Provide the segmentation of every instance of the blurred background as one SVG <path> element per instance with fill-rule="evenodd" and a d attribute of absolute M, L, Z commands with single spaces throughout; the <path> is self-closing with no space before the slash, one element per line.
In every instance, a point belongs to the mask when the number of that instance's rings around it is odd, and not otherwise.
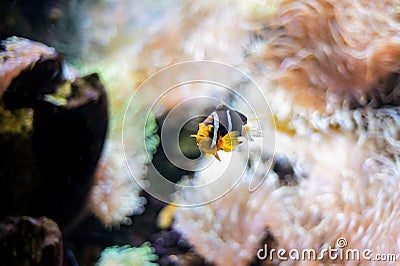
<path fill-rule="evenodd" d="M 281 265 L 280 259 L 256 260 L 257 250 L 265 245 L 277 249 L 335 247 L 339 238 L 348 240 L 348 248 L 371 249 L 377 253 L 399 253 L 398 237 L 393 229 L 399 226 L 399 103 L 400 13 L 398 0 L 373 1 L 361 0 L 223 0 L 219 1 L 137 0 L 5 0 L 0 2 L 0 151 L 0 265 L 101 265 Z M 240 146 L 234 153 L 220 153 L 222 163 L 214 162 L 204 171 L 190 171 L 175 166 L 168 160 L 160 143 L 160 131 L 168 113 L 185 100 L 199 96 L 208 96 L 226 103 L 245 114 L 249 120 L 263 120 L 265 115 L 254 116 L 238 98 L 252 99 L 251 110 L 273 111 L 264 140 L 250 142 L 248 155 Z M 222 171 L 229 183 L 242 166 L 247 169 L 235 187 L 218 200 L 193 208 L 175 208 L 147 194 L 137 183 L 148 181 L 150 164 L 172 183 L 201 186 L 210 182 Z M 180 69 L 147 83 L 149 76 L 169 66 L 188 60 L 211 60 L 231 65 L 251 77 L 261 88 L 251 89 L 249 78 L 234 83 L 239 95 L 235 98 L 226 90 L 203 84 L 186 84 L 164 94 L 166 84 L 182 80 L 192 73 L 209 73 L 228 79 L 232 77 L 211 68 L 194 67 L 187 72 Z M 187 158 L 195 159 L 201 157 L 194 138 L 199 123 L 216 108 L 215 102 L 184 105 L 177 116 L 193 116 L 179 131 L 179 148 Z M 188 204 L 221 195 L 224 186 L 215 185 L 206 190 L 177 191 L 175 199 Z M 257 191 L 249 194 L 249 186 L 254 176 L 263 181 Z M 143 88 L 133 102 L 129 102 L 137 88 Z M 325 259 L 320 265 L 338 262 Z"/>
<path fill-rule="evenodd" d="M 55 116 L 59 123 L 47 124 L 40 128 L 31 120 L 38 121 L 47 113 L 34 104 L 35 115 L 30 111 L 30 107 L 8 111 L 8 100 L 1 101 L 1 146 L 9 158 L 1 163 L 3 182 L 3 198 L 12 197 L 13 207 L 2 206 L 3 229 L 11 224 L 18 225 L 27 221 L 5 218 L 11 215 L 44 215 L 48 213 L 58 224 L 62 233 L 64 257 L 64 265 L 92 265 L 99 260 L 101 251 L 107 247 L 116 245 L 138 247 L 147 242 L 140 253 L 132 249 L 134 255 L 164 265 L 207 265 L 204 261 L 169 223 L 163 227 L 158 224 L 160 210 L 167 205 L 148 195 L 137 186 L 125 166 L 120 140 L 125 109 L 134 90 L 150 75 L 164 67 L 180 61 L 198 59 L 211 59 L 239 65 L 246 53 L 246 47 L 255 36 L 248 33 L 249 13 L 256 19 L 269 13 L 266 8 L 259 10 L 257 1 L 247 4 L 231 1 L 198 3 L 173 0 L 164 1 L 96 0 L 10 0 L 0 2 L 0 39 L 5 40 L 14 36 L 25 38 L 54 48 L 60 55 L 56 65 L 40 69 L 41 60 L 29 64 L 35 81 L 41 82 L 41 76 L 55 75 L 58 67 L 62 68 L 64 85 L 81 86 L 72 80 L 96 73 L 102 85 L 92 85 L 105 88 L 107 99 L 107 116 L 101 121 L 107 124 L 107 133 L 104 141 L 104 128 L 91 128 L 93 134 L 100 136 L 96 146 L 89 141 L 80 143 L 71 139 L 71 127 L 78 127 L 77 137 L 82 133 L 75 119 L 70 127 L 66 125 L 69 120 Z M 178 182 L 183 177 L 191 179 L 193 172 L 181 169 L 168 162 L 162 149 L 158 147 L 160 130 L 165 115 L 181 100 L 193 94 L 183 90 L 168 96 L 146 124 L 146 149 L 153 155 L 152 162 L 169 181 Z M 69 172 L 61 165 L 77 163 L 71 158 L 83 156 L 82 151 L 71 148 L 80 145 L 90 150 L 89 157 L 94 158 L 84 175 L 85 183 L 78 179 L 72 188 L 60 194 L 56 178 L 67 178 L 70 187 L 70 174 L 63 175 L 63 171 Z M 205 116 L 200 116 L 184 125 L 179 136 L 181 149 L 188 158 L 198 158 L 200 154 L 194 139 L 189 136 L 196 132 L 197 125 Z M 143 119 L 145 106 L 137 106 L 127 118 L 133 126 L 132 131 L 127 133 L 132 147 L 140 147 L 142 128 L 135 128 L 136 120 Z M 132 155 L 137 164 L 131 170 L 141 178 L 146 177 L 145 165 L 150 162 L 139 151 Z M 216 106 L 193 106 L 188 112 L 210 114 Z M 87 111 L 77 108 L 75 116 L 91 120 L 95 111 Z M 143 103 L 157 95 L 161 89 L 157 85 L 143 97 Z M 212 95 L 228 101 L 227 95 L 217 95 L 210 87 L 203 95 Z M 27 43 L 25 53 L 36 54 L 35 43 Z M 4 95 L 11 94 L 12 88 L 18 91 L 22 84 L 14 82 Z M 18 50 L 18 40 L 15 47 L 3 43 L 2 50 Z M 43 194 L 37 202 L 20 207 L 32 199 L 36 199 L 38 193 Z M 40 205 L 53 202 L 49 208 L 42 212 Z M 3 58 L 5 72 L 2 77 L 7 77 L 6 54 Z M 43 148 L 50 141 L 55 148 L 50 150 Z M 27 126 L 14 127 L 9 124 L 19 125 L 27 122 Z M 26 76 L 18 76 L 24 84 Z M 33 132 L 46 132 L 40 136 Z M 21 74 L 31 70 L 21 69 Z M 242 17 L 236 16 L 239 9 Z M 32 89 L 28 81 L 27 90 Z"/>

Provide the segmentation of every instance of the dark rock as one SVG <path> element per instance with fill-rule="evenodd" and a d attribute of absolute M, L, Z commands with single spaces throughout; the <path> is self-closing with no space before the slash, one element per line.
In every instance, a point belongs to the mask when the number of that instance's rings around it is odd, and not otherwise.
<path fill-rule="evenodd" d="M 35 196 L 34 192 L 35 188 L 41 185 L 42 180 L 42 176 L 33 155 L 32 142 L 31 135 L 25 136 L 21 134 L 13 133 L 4 133 L 0 135 L 0 150 L 2 154 L 2 158 L 0 161 L 0 220 L 9 215 L 28 215 L 32 207 L 32 200 Z"/>
<path fill-rule="evenodd" d="M 40 61 L 31 69 L 26 69 L 20 73 L 17 77 L 13 79 L 10 85 L 3 95 L 3 100 L 6 108 L 11 109 L 26 107 L 32 108 L 35 102 L 43 98 L 45 94 L 50 94 L 55 93 L 56 90 L 64 81 L 62 77 L 62 65 L 61 56 L 56 57 L 56 58 L 48 60 Z"/>
<path fill-rule="evenodd" d="M 3 156 L 8 158 L 0 163 L 0 218 L 10 215 L 46 216 L 54 220 L 63 228 L 75 219 L 85 205 L 87 195 L 93 182 L 93 177 L 106 135 L 108 123 L 108 106 L 106 92 L 97 74 L 77 78 L 72 82 L 64 78 L 64 66 L 61 57 L 55 50 L 44 45 L 21 38 L 13 37 L 3 42 L 6 46 L 2 56 L 3 60 L 0 65 L 0 69 L 6 69 L 5 77 L 11 81 L 2 83 L 4 92 L 0 100 L 1 105 L 11 112 L 29 108 L 33 111 L 33 129 L 23 136 L 17 132 L 0 132 L 0 146 Z M 0 112 L 0 124 L 8 122 L 3 120 Z M 11 198 L 13 203 L 8 205 Z"/>
<path fill-rule="evenodd" d="M 63 246 L 62 235 L 56 223 L 49 219 L 44 217 L 36 219 L 30 217 L 24 216 L 22 217 L 8 217 L 4 222 L 0 222 L 0 265 L 55 265 L 62 265 L 63 261 Z"/>
<path fill-rule="evenodd" d="M 39 101 L 34 105 L 33 134 L 33 147 L 36 160 L 43 175 L 43 182 L 36 194 L 39 201 L 35 207 L 38 215 L 45 215 L 54 219 L 62 226 L 69 222 L 71 218 L 75 216 L 84 205 L 86 197 L 93 182 L 93 177 L 103 146 L 107 130 L 108 119 L 107 108 L 107 100 L 105 91 L 96 73 L 79 79 L 71 85 L 74 97 L 69 98 L 66 106 L 57 106 L 45 101 Z"/>

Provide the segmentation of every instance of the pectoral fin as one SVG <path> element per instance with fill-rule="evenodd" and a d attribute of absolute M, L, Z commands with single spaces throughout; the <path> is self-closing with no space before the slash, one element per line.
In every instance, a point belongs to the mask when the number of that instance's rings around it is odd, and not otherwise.
<path fill-rule="evenodd" d="M 255 140 L 251 137 L 250 132 L 251 131 L 249 125 L 244 125 L 242 128 L 242 136 L 246 137 L 249 141 L 253 141 Z"/>
<path fill-rule="evenodd" d="M 236 148 L 236 147 L 239 143 L 238 136 L 236 132 L 228 132 L 225 136 L 220 139 L 218 145 L 220 148 L 226 152 L 230 152 L 234 149 Z"/>
<path fill-rule="evenodd" d="M 220 161 L 221 161 L 221 160 L 217 152 L 216 152 L 212 155 L 216 156 L 214 157 Z"/>

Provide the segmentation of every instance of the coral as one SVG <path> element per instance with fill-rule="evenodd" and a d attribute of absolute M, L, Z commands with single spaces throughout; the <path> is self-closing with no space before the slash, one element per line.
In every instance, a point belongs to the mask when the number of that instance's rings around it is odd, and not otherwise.
<path fill-rule="evenodd" d="M 206 59 L 219 61 L 236 65 L 243 60 L 243 47 L 248 41 L 247 29 L 250 25 L 248 21 L 240 14 L 239 3 L 238 1 L 225 0 L 216 2 L 207 0 L 202 2 L 194 1 L 174 3 L 175 8 L 169 8 L 166 12 L 157 26 L 152 28 L 149 35 L 143 41 L 140 58 L 145 58 L 148 60 L 141 60 L 144 65 L 153 69 L 157 66 L 164 66 L 176 62 L 188 60 L 202 60 Z M 169 27 L 164 27 L 161 25 L 176 25 L 172 29 Z"/>
<path fill-rule="evenodd" d="M 101 266 L 155 266 L 159 264 L 151 262 L 157 260 L 157 255 L 153 254 L 154 250 L 150 245 L 150 244 L 146 242 L 139 247 L 131 247 L 128 245 L 120 247 L 119 246 L 109 247 L 103 250 L 99 259 L 96 265 Z"/>
<path fill-rule="evenodd" d="M 45 45 L 41 43 L 32 41 L 27 39 L 16 37 L 15 36 L 2 41 L 1 43 L 4 50 L 0 51 L 0 58 L 1 62 L 0 73 L 0 92 L 4 92 L 8 87 L 13 79 L 16 77 L 24 70 L 35 65 L 37 62 L 57 58 L 58 54 L 54 48 Z"/>
<path fill-rule="evenodd" d="M 0 96 L 3 95 L 4 91 L 9 87 L 13 79 L 20 75 L 23 71 L 34 67 L 36 63 L 55 58 L 59 55 L 54 48 L 45 45 L 41 43 L 14 36 L 2 41 L 3 50 L 0 51 Z M 0 123 L 1 121 L 0 133 L 6 133 L 8 132 L 27 135 L 32 129 L 32 111 L 27 109 L 9 110 L 5 109 L 2 101 L 0 104 Z"/>
<path fill-rule="evenodd" d="M 156 80 L 151 83 L 151 87 L 146 89 L 142 96 L 132 103 L 126 113 L 124 112 L 130 96 L 134 92 L 133 88 L 148 76 L 167 64 L 189 59 L 217 59 L 224 60 L 233 59 L 233 46 L 227 47 L 227 43 L 235 44 L 235 51 L 239 52 L 248 37 L 245 30 L 236 19 L 237 7 L 234 1 L 222 2 L 220 8 L 226 7 L 228 3 L 232 3 L 235 8 L 227 9 L 228 13 L 219 13 L 210 2 L 202 4 L 196 3 L 171 3 L 178 8 L 171 8 L 162 12 L 160 17 L 150 23 L 145 20 L 141 22 L 148 31 L 145 38 L 139 40 L 135 37 L 122 41 L 117 38 L 123 37 L 117 33 L 106 40 L 109 50 L 113 47 L 117 48 L 99 64 L 87 64 L 82 71 L 95 69 L 101 73 L 111 98 L 111 116 L 109 137 L 110 143 L 103 154 L 102 169 L 97 174 L 94 188 L 91 194 L 89 204 L 96 215 L 107 225 L 117 225 L 121 222 L 130 222 L 125 217 L 138 212 L 134 209 L 142 209 L 142 201 L 136 198 L 140 190 L 124 164 L 124 155 L 120 147 L 119 142 L 123 121 L 129 125 L 129 131 L 124 130 L 124 145 L 128 145 L 133 154 L 126 154 L 135 164 L 129 166 L 136 180 L 141 180 L 146 172 L 144 164 L 151 160 L 144 151 L 148 150 L 150 155 L 154 152 L 159 140 L 156 135 L 152 116 L 146 126 L 146 147 L 142 147 L 142 120 L 147 118 L 146 108 L 152 98 L 157 98 L 165 86 L 164 80 Z M 185 87 L 162 100 L 162 108 L 169 109 L 187 97 L 192 97 L 196 94 L 205 95 L 212 92 L 213 88 L 207 88 L 207 93 L 194 86 L 190 88 Z M 136 36 L 140 28 L 124 28 L 124 21 L 129 18 L 129 12 L 122 16 L 119 21 L 111 23 L 124 34 Z M 156 30 L 158 23 L 170 23 L 180 25 L 173 30 L 161 28 L 162 33 Z M 96 34 L 87 38 L 96 38 L 97 34 L 110 29 L 106 26 L 97 28 L 92 23 L 103 23 L 92 21 L 86 26 L 95 28 Z M 211 55 L 206 51 L 215 51 L 214 41 L 223 36 L 229 38 L 220 42 L 221 46 L 216 47 L 218 51 Z M 233 35 L 223 35 L 221 31 L 228 27 L 238 32 Z M 196 20 L 216 30 L 209 31 L 193 22 Z M 101 17 L 102 21 L 113 21 L 114 16 L 105 14 Z M 187 40 L 180 39 L 180 35 L 188 35 Z M 197 108 L 203 108 L 194 106 L 191 111 L 194 115 Z M 171 73 L 168 78 L 181 77 Z M 186 47 L 187 50 L 175 50 L 179 47 Z M 197 38 L 205 34 L 210 35 L 206 38 Z M 242 57 L 235 57 L 240 62 Z M 114 79 L 117 74 L 120 79 Z M 120 62 L 117 66 L 114 61 Z M 218 24 L 213 20 L 217 18 Z M 96 41 L 91 39 L 87 41 Z"/>
<path fill-rule="evenodd" d="M 288 159 L 294 167 L 293 171 L 297 184 L 292 186 L 280 185 L 274 171 L 269 172 L 268 179 L 252 194 L 248 192 L 248 176 L 257 177 L 265 173 L 254 173 L 254 159 L 250 158 L 249 167 L 235 188 L 219 199 L 203 206 L 188 208 L 178 208 L 174 227 L 181 232 L 202 256 L 218 265 L 232 264 L 247 265 L 254 259 L 257 249 L 262 246 L 263 233 L 269 232 L 274 238 L 274 248 L 299 249 L 313 248 L 318 251 L 328 246 L 335 247 L 339 238 L 345 238 L 349 244 L 345 248 L 363 250 L 370 249 L 376 254 L 400 254 L 400 248 L 395 228 L 400 224 L 399 193 L 398 119 L 399 113 L 398 105 L 398 60 L 399 54 L 397 1 L 321 1 L 280 1 L 276 12 L 266 26 L 262 39 L 254 45 L 251 58 L 245 63 L 253 72 L 255 79 L 269 99 L 276 123 L 276 154 Z M 219 177 L 220 170 L 230 175 L 236 168 L 226 169 L 220 164 L 212 164 L 206 171 L 197 173 L 191 184 L 202 184 Z M 222 193 L 217 187 L 209 190 L 193 189 L 189 195 L 177 193 L 176 200 L 189 203 L 198 199 L 210 199 Z M 327 263 L 346 263 L 342 261 L 280 261 L 275 258 L 275 262 L 282 264 L 323 265 Z M 348 264 L 358 264 L 358 261 L 347 261 Z M 232 184 L 225 178 L 226 187 Z M 233 160 L 233 165 L 240 164 Z"/>
<path fill-rule="evenodd" d="M 243 171 L 246 160 L 246 152 L 239 153 L 230 158 L 227 153 L 221 152 L 221 162 L 214 160 L 213 164 L 204 170 L 197 173 L 193 182 L 182 181 L 181 184 L 194 186 L 191 190 L 176 195 L 176 201 L 183 205 L 192 204 L 198 202 L 209 202 L 213 196 L 222 195 L 216 200 L 200 206 L 192 207 L 181 207 L 176 210 L 174 228 L 183 234 L 195 248 L 197 252 L 205 257 L 205 259 L 218 265 L 246 265 L 253 260 L 260 243 L 266 235 L 266 221 L 264 215 L 273 215 L 265 204 L 269 199 L 272 192 L 278 187 L 278 177 L 275 173 L 271 172 L 258 190 L 252 193 L 248 191 L 254 174 L 251 170 L 247 171 L 237 180 L 237 173 Z M 205 190 L 201 190 L 197 187 L 212 182 L 217 178 L 224 181 L 214 183 Z M 267 172 L 267 164 L 257 172 L 261 175 Z M 233 185 L 235 187 L 225 194 L 225 190 Z"/>
<path fill-rule="evenodd" d="M 95 179 L 93 187 L 90 193 L 89 206 L 96 216 L 107 226 L 119 226 L 119 224 L 131 224 L 130 215 L 142 213 L 145 202 L 144 198 L 139 197 L 140 188 L 131 174 L 126 164 L 123 149 L 121 144 L 114 140 L 108 140 L 105 147 Z M 146 172 L 142 164 L 137 163 L 134 169 L 136 176 L 143 176 Z"/>
<path fill-rule="evenodd" d="M 272 20 L 265 45 L 256 56 L 260 66 L 271 71 L 271 78 L 280 88 L 289 92 L 298 104 L 306 105 L 318 110 L 325 109 L 325 101 L 327 97 L 331 104 L 346 101 L 348 105 L 378 105 L 390 103 L 399 99 L 397 95 L 387 93 L 394 88 L 391 82 L 391 75 L 399 70 L 398 61 L 400 54 L 397 30 L 400 24 L 397 17 L 398 7 L 398 1 L 343 1 L 339 2 L 326 0 L 306 1 L 289 1 L 281 1 Z"/>
<path fill-rule="evenodd" d="M 129 166 L 136 179 L 141 180 L 146 174 L 145 164 L 152 158 L 145 155 L 146 148 L 152 155 L 158 143 L 154 121 L 147 124 L 147 136 L 138 125 L 145 119 L 148 101 L 157 97 L 167 82 L 187 74 L 179 72 L 152 82 L 125 119 L 131 126 L 124 139 L 132 152 L 124 155 L 120 140 L 125 107 L 136 86 L 144 83 L 144 79 L 167 65 L 190 59 L 210 59 L 232 64 L 251 74 L 269 100 L 276 124 L 276 154 L 289 161 L 295 182 L 288 184 L 281 183 L 279 170 L 269 171 L 268 162 L 257 162 L 254 155 L 261 147 L 256 137 L 248 159 L 243 151 L 234 151 L 231 157 L 221 152 L 221 163 L 215 161 L 207 169 L 196 173 L 193 180 L 182 180 L 180 184 L 198 186 L 220 179 L 205 190 L 196 188 L 176 192 L 175 201 L 185 205 L 201 202 L 206 204 L 195 207 L 178 207 L 173 228 L 182 234 L 206 260 L 217 265 L 247 265 L 254 261 L 258 249 L 268 235 L 272 235 L 274 248 L 296 249 L 334 247 L 338 238 L 343 236 L 348 242 L 347 248 L 370 249 L 377 253 L 400 253 L 397 229 L 399 222 L 399 128 L 399 37 L 398 0 L 379 1 L 288 0 L 274 1 L 227 1 L 209 1 L 171 2 L 159 5 L 147 18 L 139 7 L 150 10 L 147 4 L 138 4 L 138 8 L 123 12 L 129 1 L 120 1 L 118 6 L 107 0 L 89 12 L 83 27 L 89 33 L 81 49 L 92 57 L 92 65 L 84 65 L 88 69 L 98 69 L 102 74 L 111 96 L 111 124 L 107 146 L 103 153 L 90 201 L 90 207 L 106 226 L 116 226 L 122 223 L 130 223 L 129 216 L 142 211 L 144 203 L 138 196 L 140 189 L 126 167 L 124 156 L 136 163 Z M 203 94 L 221 98 L 226 97 L 218 92 L 193 86 L 175 92 L 173 96 L 161 100 L 163 109 L 156 116 L 188 98 Z M 256 191 L 249 193 L 249 186 L 253 178 L 262 179 L 267 171 L 269 175 Z M 293 261 L 283 262 L 275 259 L 276 264 L 324 264 L 335 262 Z M 261 99 L 253 109 L 265 109 L 265 103 Z M 93 56 L 103 52 L 109 53 L 104 59 Z M 264 145 L 261 153 L 268 157 L 270 152 Z M 244 169 L 242 179 L 232 178 Z M 112 11 L 97 16 L 99 9 Z M 196 105 L 187 111 L 196 114 Z M 254 91 L 246 91 L 246 95 L 251 97 Z M 149 146 L 143 145 L 145 138 Z M 130 251 L 134 248 L 121 248 Z"/>
<path fill-rule="evenodd" d="M 145 164 L 151 160 L 151 156 L 155 153 L 159 140 L 157 133 L 157 127 L 154 116 L 150 116 L 147 121 L 145 130 L 138 128 L 131 128 L 132 132 L 127 133 L 126 138 L 128 138 L 127 144 L 141 149 L 137 154 L 125 153 L 122 143 L 115 138 L 110 138 L 106 143 L 95 179 L 93 187 L 90 194 L 89 205 L 94 214 L 107 226 L 117 226 L 120 224 L 130 224 L 131 220 L 129 216 L 141 214 L 144 210 L 145 198 L 139 196 L 141 189 L 137 182 L 142 179 L 146 172 Z M 126 161 L 126 157 L 133 158 L 128 161 L 136 163 L 127 165 Z M 128 117 L 133 118 L 135 114 L 129 114 Z M 145 142 L 145 147 L 140 146 L 142 142 Z M 150 157 L 146 156 L 146 149 L 148 154 Z"/>

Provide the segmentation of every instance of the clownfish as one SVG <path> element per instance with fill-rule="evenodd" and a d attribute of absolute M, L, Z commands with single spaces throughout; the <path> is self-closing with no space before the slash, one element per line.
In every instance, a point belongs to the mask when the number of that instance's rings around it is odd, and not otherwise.
<path fill-rule="evenodd" d="M 207 157 L 213 155 L 220 161 L 217 151 L 222 150 L 226 152 L 230 152 L 236 148 L 243 140 L 242 136 L 247 135 L 248 130 L 247 123 L 247 117 L 241 113 L 224 105 L 219 105 L 204 121 L 198 124 L 198 129 L 197 134 L 190 136 L 195 137 L 199 149 L 205 152 Z"/>

